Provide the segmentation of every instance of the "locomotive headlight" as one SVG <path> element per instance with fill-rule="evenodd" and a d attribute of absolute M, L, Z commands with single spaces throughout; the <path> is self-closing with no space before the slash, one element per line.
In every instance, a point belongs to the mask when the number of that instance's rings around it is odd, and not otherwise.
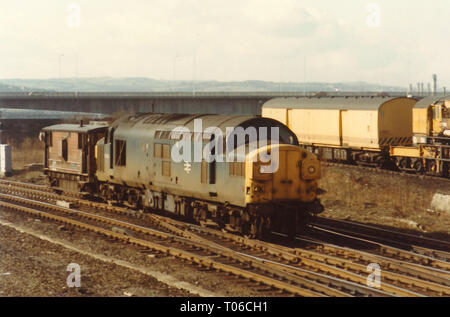
<path fill-rule="evenodd" d="M 257 193 L 263 193 L 263 188 L 260 186 L 256 185 L 255 187 L 254 185 L 254 192 Z"/>
<path fill-rule="evenodd" d="M 307 159 L 300 163 L 301 169 L 300 178 L 304 180 L 309 180 L 318 179 L 320 176 L 320 163 L 318 160 L 312 159 Z"/>
<path fill-rule="evenodd" d="M 418 141 L 416 136 L 413 136 L 412 140 L 413 142 L 413 144 L 417 144 L 417 140 Z"/>
<path fill-rule="evenodd" d="M 314 166 L 310 166 L 308 167 L 308 171 L 310 174 L 314 174 L 316 172 L 316 168 Z"/>

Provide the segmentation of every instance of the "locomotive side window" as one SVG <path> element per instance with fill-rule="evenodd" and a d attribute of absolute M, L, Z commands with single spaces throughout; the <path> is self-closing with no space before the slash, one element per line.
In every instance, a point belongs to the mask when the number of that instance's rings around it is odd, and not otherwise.
<path fill-rule="evenodd" d="M 116 166 L 125 166 L 126 164 L 126 141 L 121 140 L 117 140 L 115 141 L 116 155 Z"/>
<path fill-rule="evenodd" d="M 99 146 L 97 149 L 97 167 L 98 171 L 103 172 L 104 172 L 104 146 Z"/>

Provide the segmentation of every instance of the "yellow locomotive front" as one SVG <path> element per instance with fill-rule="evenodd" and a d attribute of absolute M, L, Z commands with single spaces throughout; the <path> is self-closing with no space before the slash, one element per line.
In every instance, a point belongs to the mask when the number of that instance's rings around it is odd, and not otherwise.
<path fill-rule="evenodd" d="M 248 160 L 254 164 L 246 164 L 246 203 L 263 203 L 269 201 L 281 203 L 300 202 L 313 202 L 317 197 L 317 180 L 321 177 L 320 168 L 320 164 L 315 155 L 299 147 L 285 144 L 278 144 L 259 149 L 248 156 Z M 278 153 L 272 157 L 278 161 L 276 162 L 265 163 L 255 158 L 263 152 L 268 152 L 271 157 L 275 151 Z"/>
<path fill-rule="evenodd" d="M 295 145 L 281 144 L 272 144 L 258 149 L 248 154 L 245 166 L 245 190 L 247 209 L 253 218 L 251 232 L 257 236 L 264 235 L 265 228 L 293 235 L 297 232 L 304 230 L 305 226 L 311 222 L 311 217 L 323 211 L 323 207 L 318 198 L 318 181 L 321 176 L 321 169 L 320 162 L 315 155 Z M 265 162 L 264 156 L 270 157 L 270 162 Z"/>

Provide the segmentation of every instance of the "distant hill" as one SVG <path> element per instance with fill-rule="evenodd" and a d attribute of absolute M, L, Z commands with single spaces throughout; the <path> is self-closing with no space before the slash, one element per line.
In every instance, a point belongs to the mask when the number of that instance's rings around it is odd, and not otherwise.
<path fill-rule="evenodd" d="M 122 78 L 98 77 L 96 78 L 74 78 L 52 79 L 0 79 L 0 92 L 28 91 L 95 92 L 191 92 L 195 90 L 197 92 L 243 92 L 247 91 L 256 92 L 275 92 L 279 91 L 288 92 L 317 92 L 321 91 L 328 92 L 342 91 L 347 92 L 351 91 L 366 92 L 395 92 L 404 91 L 405 89 L 401 87 L 389 86 L 384 86 L 362 82 L 351 82 L 329 83 L 312 82 L 306 83 L 285 82 L 281 83 L 255 80 L 227 82 L 213 81 L 183 81 L 159 80 L 148 78 Z"/>
<path fill-rule="evenodd" d="M 44 92 L 49 91 L 49 90 L 37 88 L 33 88 L 22 86 L 18 86 L 9 84 L 5 84 L 0 82 L 0 92 L 32 92 L 30 91 L 39 92 Z"/>

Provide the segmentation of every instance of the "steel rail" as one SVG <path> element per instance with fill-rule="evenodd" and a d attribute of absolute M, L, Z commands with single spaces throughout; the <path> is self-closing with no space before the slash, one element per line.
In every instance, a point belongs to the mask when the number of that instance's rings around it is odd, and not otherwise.
<path fill-rule="evenodd" d="M 204 242 L 218 245 L 214 241 L 198 236 L 187 230 L 187 228 L 195 228 L 195 230 L 219 237 L 228 239 L 241 245 L 263 251 L 287 261 L 291 263 L 295 266 L 299 264 L 308 266 L 309 270 L 319 269 L 329 274 L 333 274 L 339 278 L 346 279 L 359 284 L 366 285 L 367 279 L 360 274 L 367 272 L 367 267 L 348 260 L 301 249 L 284 248 L 280 246 L 256 240 L 250 240 L 235 235 L 201 227 L 194 225 L 187 226 L 184 230 L 178 227 L 183 227 L 184 223 L 171 219 L 163 219 L 163 217 L 154 215 L 147 215 L 165 228 L 177 234 L 181 235 Z M 403 289 L 385 282 L 389 280 L 399 284 L 412 286 L 431 291 L 438 295 L 450 295 L 449 281 L 445 278 L 441 277 L 425 272 L 415 271 L 409 267 L 408 272 L 408 276 L 388 271 L 392 269 L 389 263 L 384 266 L 383 277 L 385 279 L 381 286 L 383 291 L 395 294 L 401 296 L 407 296 Z M 431 280 L 423 280 L 414 276 L 410 277 L 414 273 L 418 276 L 424 276 Z M 400 262 L 397 266 L 401 266 Z"/>
<path fill-rule="evenodd" d="M 0 206 L 10 209 L 25 212 L 32 215 L 70 225 L 76 227 L 99 233 L 108 237 L 121 240 L 127 243 L 133 244 L 159 252 L 177 257 L 210 269 L 215 269 L 252 280 L 294 294 L 302 296 L 322 296 L 324 295 L 310 290 L 297 287 L 285 282 L 277 280 L 252 272 L 213 260 L 210 256 L 202 256 L 180 249 L 166 246 L 162 244 L 140 239 L 106 229 L 63 217 L 21 206 L 0 201 Z"/>
<path fill-rule="evenodd" d="M 446 272 L 450 272 L 450 263 L 445 261 L 444 261 L 424 255 L 413 252 L 400 249 L 362 238 L 349 235 L 331 230 L 324 229 L 315 227 L 315 232 L 327 236 L 327 239 L 333 238 L 334 241 L 341 239 L 353 243 L 363 244 L 370 247 L 380 255 L 391 257 L 407 262 L 429 266 L 438 270 L 441 270 Z"/>
<path fill-rule="evenodd" d="M 70 197 L 62 197 L 57 194 L 48 192 L 43 192 L 33 189 L 29 189 L 31 190 L 30 194 L 40 195 L 45 197 L 50 200 L 55 200 L 62 199 L 87 206 L 123 214 L 132 215 L 136 213 L 128 209 L 112 206 L 102 203 L 95 202 L 77 199 Z M 17 186 L 8 185 L 6 188 L 11 192 L 22 193 L 22 184 L 27 188 L 37 188 L 41 189 L 40 185 L 33 185 L 25 183 L 16 183 L 12 183 Z M 228 239 L 238 239 L 240 242 L 243 238 L 232 234 L 228 234 Z M 432 268 L 425 267 L 415 266 L 414 269 L 421 270 L 424 272 Z M 392 248 L 385 248 L 381 247 L 383 251 L 389 253 L 393 253 Z M 421 257 L 419 257 L 420 264 L 429 261 L 428 257 L 424 259 Z M 0 188 L 4 187 L 3 187 L 5 182 L 0 181 Z M 178 225 L 185 226 L 186 223 L 177 222 Z M 145 215 L 154 221 L 155 221 L 155 217 L 151 218 L 149 215 Z M 400 262 L 403 266 L 408 265 L 404 262 Z M 379 247 L 381 245 L 377 244 L 373 246 Z M 43 189 L 46 191 L 49 189 L 45 187 Z M 166 218 L 166 222 L 172 219 Z M 395 249 L 394 249 L 394 252 L 400 251 Z M 436 272 L 442 274 L 442 271 Z M 367 243 L 371 243 L 369 240 L 369 242 L 365 241 Z M 18 191 L 13 191 L 16 189 Z M 411 268 L 411 265 L 408 266 Z"/>
<path fill-rule="evenodd" d="M 399 280 L 405 284 L 411 283 L 411 279 L 404 278 L 403 276 L 398 277 L 398 274 L 389 273 L 389 276 L 394 278 L 393 280 L 398 282 Z M 352 272 L 347 272 L 343 270 L 340 270 L 336 268 L 333 268 L 335 275 L 338 271 L 337 277 L 349 279 L 348 275 Z M 411 294 L 407 292 L 402 292 L 401 290 L 395 289 L 393 293 L 393 289 L 389 289 L 389 285 L 387 285 L 385 289 L 391 293 L 397 294 L 401 296 L 411 296 Z M 188 238 L 197 240 L 202 242 L 211 244 L 211 241 L 203 239 L 203 238 L 198 239 L 198 236 L 192 234 L 188 234 Z M 351 280 L 356 281 L 361 284 L 365 283 L 365 278 L 363 279 L 355 274 L 353 274 Z M 317 265 L 324 265 L 319 262 L 312 261 L 308 263 L 310 264 L 310 269 L 317 269 Z M 412 281 L 419 286 L 423 288 L 427 286 L 427 282 L 420 281 L 414 281 L 414 278 Z M 440 291 L 436 287 L 436 285 L 428 283 L 429 289 L 438 292 Z M 295 272 L 292 270 L 297 270 L 297 274 L 302 270 L 296 267 L 291 267 L 289 272 Z M 279 267 L 284 265 L 278 263 L 270 263 L 271 266 Z M 186 236 L 187 230 L 182 232 L 177 232 L 177 234 L 182 236 Z M 334 258 L 334 260 L 330 258 L 329 261 L 336 263 L 338 263 L 339 259 Z M 325 267 L 324 272 L 330 272 L 330 267 Z M 359 272 L 363 271 L 363 267 L 360 265 L 358 268 Z M 46 197 L 50 196 L 55 198 L 55 194 L 48 195 L 46 192 Z M 306 259 L 303 259 L 303 264 L 306 265 Z M 280 269 L 287 270 L 288 266 Z M 238 237 L 239 236 L 231 235 L 230 236 Z M 352 266 L 348 265 L 347 264 L 347 268 Z M 173 231 L 173 227 L 169 228 Z M 104 204 L 99 204 L 100 205 L 105 206 Z M 160 225 L 165 223 L 163 221 Z M 307 270 L 302 273 L 308 272 Z M 35 194 L 39 194 L 36 191 Z M 90 202 L 89 205 L 93 205 Z M 218 244 L 216 247 L 220 247 Z M 252 241 L 251 239 L 247 241 Z M 301 275 L 300 273 L 296 275 Z M 263 259 L 261 260 L 268 261 Z M 99 203 L 94 204 L 97 205 Z M 153 216 L 147 215 L 151 217 Z M 157 217 L 153 217 L 155 219 Z M 274 251 L 277 252 L 279 251 Z M 323 278 L 322 281 L 323 283 Z M 385 284 L 387 283 L 382 283 Z"/>
<path fill-rule="evenodd" d="M 266 276 L 252 272 L 249 276 L 242 273 L 242 269 L 238 271 L 239 275 L 243 276 L 258 282 L 263 282 L 267 285 L 299 295 L 304 296 L 319 296 L 323 295 L 332 296 L 349 296 L 349 294 L 320 284 L 295 275 L 288 272 L 279 270 L 272 265 L 267 265 L 260 259 L 256 258 L 252 259 L 236 252 L 222 248 L 218 248 L 195 241 L 194 245 L 192 241 L 147 228 L 120 221 L 110 218 L 57 206 L 42 202 L 34 201 L 15 196 L 0 194 L 3 199 L 9 199 L 18 203 L 26 201 L 26 204 L 37 206 L 43 208 L 56 210 L 79 216 L 93 220 L 124 227 L 131 230 L 153 235 L 160 238 L 164 238 L 186 244 L 190 244 L 190 248 L 201 248 L 206 251 L 213 253 L 222 257 L 231 259 L 249 267 L 254 268 L 278 278 L 270 282 Z M 44 215 L 54 220 L 62 221 L 67 218 L 38 211 L 39 215 Z M 208 267 L 222 269 L 223 263 L 208 262 Z M 0 205 L 10 208 L 12 204 L 6 203 L 1 201 Z M 229 268 L 222 270 L 229 273 L 234 273 Z M 69 219 L 69 223 L 76 222 L 80 224 L 77 220 Z M 30 208 L 22 206 L 12 205 L 18 208 Z M 182 254 L 181 250 L 176 250 L 175 254 Z M 124 237 L 136 239 L 125 234 Z M 202 260 L 193 262 L 201 263 Z M 289 282 L 279 282 L 284 280 Z M 190 257 L 193 257 L 191 252 Z M 296 289 L 300 287 L 300 290 Z"/>
<path fill-rule="evenodd" d="M 328 229 L 345 233 L 363 236 L 372 240 L 386 241 L 390 244 L 395 244 L 400 245 L 408 249 L 415 250 L 415 248 L 422 250 L 417 253 L 431 253 L 436 252 L 438 258 L 446 261 L 450 261 L 450 242 L 426 237 L 422 237 L 410 234 L 394 231 L 365 224 L 353 222 L 345 220 L 327 218 L 323 217 L 317 217 L 314 225 L 321 228 Z M 425 251 L 425 249 L 433 249 L 433 251 Z"/>

